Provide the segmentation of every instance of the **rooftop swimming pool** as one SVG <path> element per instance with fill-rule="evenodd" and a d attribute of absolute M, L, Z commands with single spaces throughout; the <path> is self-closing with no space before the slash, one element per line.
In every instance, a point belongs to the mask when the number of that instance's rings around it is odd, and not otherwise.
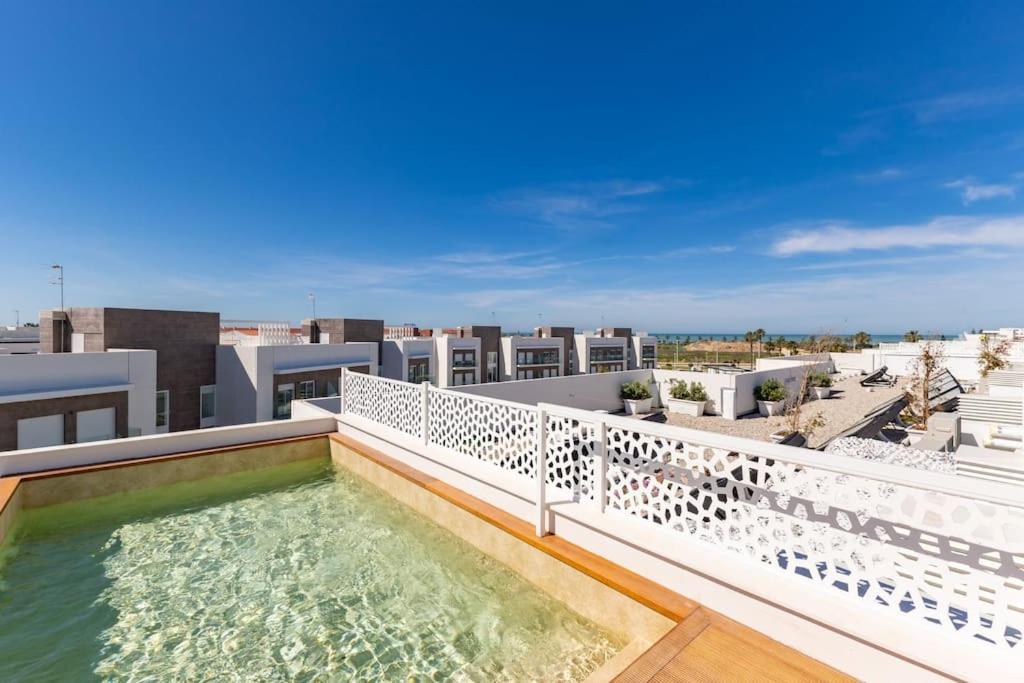
<path fill-rule="evenodd" d="M 0 680 L 485 680 L 581 680 L 617 653 L 626 643 L 579 615 L 456 536 L 419 515 L 357 477 L 320 459 L 272 468 L 23 511 L 16 530 L 0 548 Z"/>

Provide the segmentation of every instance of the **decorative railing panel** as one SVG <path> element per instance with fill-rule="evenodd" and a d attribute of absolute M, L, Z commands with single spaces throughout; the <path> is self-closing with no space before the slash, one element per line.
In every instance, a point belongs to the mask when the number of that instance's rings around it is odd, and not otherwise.
<path fill-rule="evenodd" d="M 1018 645 L 1024 628 L 1024 511 L 1006 491 L 994 502 L 973 484 L 928 472 L 934 487 L 918 483 L 923 473 L 880 475 L 866 463 L 818 453 L 809 461 L 808 451 L 554 406 L 533 407 L 431 387 L 425 399 L 420 386 L 346 374 L 346 410 L 410 434 L 422 436 L 424 403 L 428 404 L 427 442 L 534 480 L 537 473 L 539 430 L 544 429 L 546 481 L 605 514 L 628 515 L 735 554 L 738 562 L 759 563 L 797 581 L 808 581 L 903 618 L 928 625 L 980 645 L 1024 653 Z"/>
<path fill-rule="evenodd" d="M 343 382 L 344 396 L 344 411 L 413 436 L 422 437 L 423 409 L 423 391 L 421 386 L 380 377 L 346 371 Z"/>
<path fill-rule="evenodd" d="M 1024 519 L 1022 510 L 902 485 L 802 466 L 770 458 L 619 427 L 608 427 L 608 507 L 659 524 L 788 573 L 826 585 L 903 615 L 921 618 L 959 634 L 973 636 L 1001 647 L 1013 647 L 1020 639 L 1024 623 Z"/>
<path fill-rule="evenodd" d="M 453 450 L 495 465 L 505 470 L 531 478 L 535 477 L 537 440 L 537 411 L 528 406 L 478 397 L 463 393 L 435 389 L 431 389 L 429 397 L 429 443 Z"/>

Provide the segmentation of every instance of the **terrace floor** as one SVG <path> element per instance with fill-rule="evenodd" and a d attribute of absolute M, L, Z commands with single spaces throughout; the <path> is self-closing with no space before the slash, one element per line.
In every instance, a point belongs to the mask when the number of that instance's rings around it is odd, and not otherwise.
<path fill-rule="evenodd" d="M 814 448 L 856 423 L 880 404 L 901 394 L 905 388 L 906 380 L 901 380 L 893 387 L 868 389 L 859 385 L 862 377 L 856 376 L 837 381 L 834 385 L 831 398 L 819 401 L 810 401 L 804 405 L 802 419 L 807 421 L 819 412 L 826 423 L 814 432 L 808 445 Z M 753 413 L 732 421 L 718 416 L 691 417 L 675 413 L 659 412 L 639 419 L 765 441 L 771 441 L 770 434 L 786 427 L 786 418 L 781 416 L 765 418 Z"/>

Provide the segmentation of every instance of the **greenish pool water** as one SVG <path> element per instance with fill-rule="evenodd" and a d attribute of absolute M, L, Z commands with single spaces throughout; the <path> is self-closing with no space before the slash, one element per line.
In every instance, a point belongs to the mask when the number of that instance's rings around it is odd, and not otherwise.
<path fill-rule="evenodd" d="M 428 521 L 361 480 L 318 460 L 25 512 L 12 539 L 0 548 L 0 681 L 171 680 L 487 680 L 579 680 L 597 668 L 624 644 L 449 532 Z"/>

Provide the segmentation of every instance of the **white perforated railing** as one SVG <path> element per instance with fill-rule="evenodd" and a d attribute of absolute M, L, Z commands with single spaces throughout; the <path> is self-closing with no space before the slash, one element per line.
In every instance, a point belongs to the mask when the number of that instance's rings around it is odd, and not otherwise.
<path fill-rule="evenodd" d="M 536 481 L 538 469 L 545 472 L 544 480 L 604 514 L 628 516 L 734 553 L 738 561 L 757 563 L 799 581 L 809 581 L 904 619 L 921 621 L 954 637 L 1019 654 L 1024 614 L 1024 496 L 1019 487 L 885 465 L 806 450 L 545 404 L 530 406 L 346 373 L 345 410 L 424 441 Z M 544 492 L 538 486 L 538 533 L 544 533 Z"/>

